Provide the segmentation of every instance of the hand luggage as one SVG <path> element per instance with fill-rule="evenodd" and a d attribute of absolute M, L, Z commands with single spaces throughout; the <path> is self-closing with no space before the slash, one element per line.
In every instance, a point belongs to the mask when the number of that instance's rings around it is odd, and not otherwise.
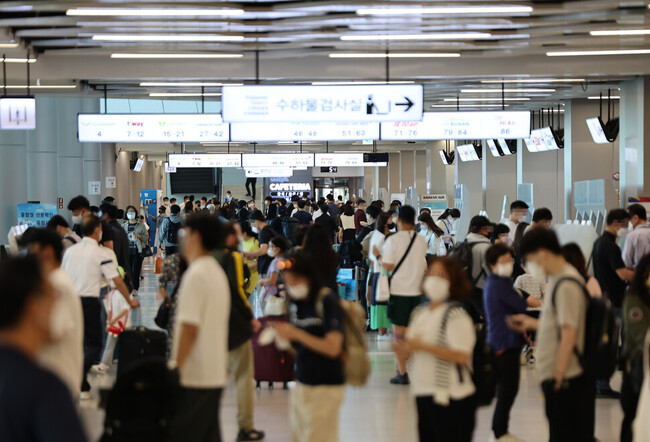
<path fill-rule="evenodd" d="M 273 388 L 273 382 L 283 382 L 283 389 L 287 389 L 287 383 L 294 380 L 294 359 L 292 354 L 287 351 L 281 351 L 273 344 L 262 346 L 258 344 L 259 331 L 252 337 L 252 342 L 254 354 L 255 378 L 259 389 L 262 382 L 269 382 L 269 388 Z M 258 319 L 262 324 L 261 330 L 268 326 L 273 322 L 279 322 L 288 320 L 287 316 L 263 317 Z"/>
<path fill-rule="evenodd" d="M 138 310 L 133 312 L 133 323 L 138 325 L 124 331 L 119 335 L 118 342 L 118 369 L 117 371 L 118 377 L 127 371 L 137 362 L 142 361 L 166 361 L 167 341 L 167 334 L 161 331 L 151 330 L 141 326 L 141 320 L 135 319 L 140 317 Z"/>

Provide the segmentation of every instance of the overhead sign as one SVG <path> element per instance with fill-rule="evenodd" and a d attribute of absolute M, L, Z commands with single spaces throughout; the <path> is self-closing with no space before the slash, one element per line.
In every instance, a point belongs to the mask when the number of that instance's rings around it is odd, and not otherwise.
<path fill-rule="evenodd" d="M 363 153 L 315 153 L 315 167 L 329 167 L 333 166 L 342 167 L 355 167 L 364 166 Z"/>
<path fill-rule="evenodd" d="M 379 123 L 375 122 L 326 122 L 304 121 L 296 121 L 292 122 L 256 122 L 252 123 L 238 122 L 231 124 L 231 141 L 242 142 L 265 142 L 288 141 L 356 141 L 364 139 L 379 140 Z"/>
<path fill-rule="evenodd" d="M 473 139 L 515 139 L 528 137 L 530 133 L 530 113 L 526 111 L 499 111 L 495 112 L 435 112 L 425 113 L 421 122 L 412 122 L 404 121 L 381 123 L 381 140 L 449 140 L 456 139 L 460 140 Z"/>
<path fill-rule="evenodd" d="M 242 168 L 242 161 L 241 154 L 170 154 L 168 159 L 169 167 L 174 168 Z"/>
<path fill-rule="evenodd" d="M 341 121 L 345 122 L 356 121 L 421 121 L 423 111 L 423 85 L 377 85 L 323 86 L 300 85 L 294 86 L 255 86 L 223 86 L 222 91 L 222 114 L 224 121 L 231 123 L 260 121 L 275 122 L 310 121 L 330 122 Z"/>
<path fill-rule="evenodd" d="M 288 168 L 250 168 L 245 170 L 245 174 L 247 178 L 251 178 L 282 177 L 289 177 L 293 176 L 294 169 Z"/>
<path fill-rule="evenodd" d="M 297 168 L 314 167 L 314 153 L 297 153 L 295 154 L 242 154 L 242 163 L 244 168 Z"/>
<path fill-rule="evenodd" d="M 169 165 L 169 162 L 165 162 L 164 165 L 165 169 L 165 173 L 176 173 L 176 167 L 173 167 Z"/>
<path fill-rule="evenodd" d="M 5 130 L 32 130 L 36 128 L 35 103 L 35 98 L 0 98 L 0 129 Z"/>
<path fill-rule="evenodd" d="M 420 209 L 427 208 L 431 211 L 431 215 L 434 220 L 441 216 L 447 208 L 447 194 L 426 194 L 420 196 Z"/>
<path fill-rule="evenodd" d="M 529 142 L 525 142 L 530 152 L 542 152 L 550 150 L 558 150 L 559 148 L 556 143 L 555 139 L 550 127 L 547 127 L 539 129 L 532 130 L 529 138 Z"/>
<path fill-rule="evenodd" d="M 133 143 L 166 142 L 229 142 L 229 125 L 224 123 L 219 114 L 78 114 L 78 137 L 80 142 L 129 142 Z"/>

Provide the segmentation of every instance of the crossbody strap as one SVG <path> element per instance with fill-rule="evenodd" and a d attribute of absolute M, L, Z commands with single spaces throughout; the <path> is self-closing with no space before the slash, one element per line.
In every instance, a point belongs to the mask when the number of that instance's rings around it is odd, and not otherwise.
<path fill-rule="evenodd" d="M 590 300 L 590 295 L 586 291 L 584 285 L 577 279 L 573 277 L 563 277 L 556 282 L 554 289 L 552 293 L 551 298 L 552 305 L 555 310 L 557 316 L 556 298 L 556 294 L 558 290 L 561 283 L 565 281 L 569 281 L 573 282 L 578 285 L 580 289 L 587 299 L 588 304 Z M 580 364 L 584 369 L 585 361 L 584 354 L 580 354 L 576 343 L 574 346 L 574 350 L 573 352 L 578 359 Z M 560 341 L 561 339 L 561 329 L 558 333 Z"/>
<path fill-rule="evenodd" d="M 405 253 L 394 269 L 391 273 L 389 277 L 389 282 L 390 282 L 405 260 L 409 253 L 415 240 L 418 233 L 414 232 L 414 234 L 412 237 L 408 247 Z"/>

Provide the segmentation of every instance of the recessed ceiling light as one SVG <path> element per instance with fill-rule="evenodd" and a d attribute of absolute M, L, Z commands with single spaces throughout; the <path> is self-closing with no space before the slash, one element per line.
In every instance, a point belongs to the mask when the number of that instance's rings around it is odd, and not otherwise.
<path fill-rule="evenodd" d="M 145 53 L 140 54 L 138 53 L 115 53 L 111 54 L 111 58 L 122 59 L 209 59 L 232 58 L 242 58 L 244 54 L 228 54 L 220 53 L 222 54 L 200 53 L 171 53 L 167 54 Z"/>
<path fill-rule="evenodd" d="M 604 97 L 596 96 L 589 96 L 588 99 L 591 100 L 598 100 L 602 98 L 603 99 L 608 99 L 606 98 L 613 99 L 620 99 L 620 96 L 609 96 L 611 97 L 603 96 Z"/>
<path fill-rule="evenodd" d="M 394 15 L 415 14 L 419 15 L 426 14 L 503 14 L 526 13 L 531 13 L 534 9 L 529 6 L 520 6 L 513 5 L 509 6 L 465 6 L 447 7 L 443 6 L 437 7 L 414 7 L 408 8 L 404 7 L 388 8 L 362 8 L 355 11 L 359 15 Z"/>
<path fill-rule="evenodd" d="M 332 53 L 328 55 L 331 58 L 347 58 L 351 59 L 362 58 L 449 58 L 460 57 L 460 53 L 387 53 Z"/>
<path fill-rule="evenodd" d="M 242 86 L 244 83 L 231 83 L 227 84 L 221 83 L 199 82 L 144 82 L 140 83 L 140 87 L 210 87 L 233 86 Z"/>
<path fill-rule="evenodd" d="M 624 49 L 622 50 L 603 50 L 581 51 L 563 51 L 547 52 L 546 55 L 550 57 L 575 56 L 593 56 L 616 55 L 645 55 L 650 54 L 650 49 Z"/>
<path fill-rule="evenodd" d="M 635 30 L 610 30 L 590 31 L 590 35 L 595 36 L 616 36 L 639 35 L 650 35 L 650 29 L 637 29 Z"/>
<path fill-rule="evenodd" d="M 528 101 L 531 99 L 527 97 L 514 97 L 510 98 L 503 98 L 505 99 L 499 98 L 446 98 L 442 101 L 449 102 L 456 102 L 458 101 L 463 102 L 486 101 L 495 101 L 499 102 L 503 100 L 504 101 Z"/>
<path fill-rule="evenodd" d="M 130 35 L 108 34 L 99 34 L 97 35 L 93 35 L 92 40 L 99 41 L 111 41 L 144 42 L 221 42 L 240 41 L 245 40 L 243 36 L 206 35 L 194 34 L 196 35 Z"/>
<path fill-rule="evenodd" d="M 0 43 L 0 48 L 6 49 L 5 48 L 9 49 L 18 47 L 20 45 L 16 42 L 3 42 L 5 43 Z"/>
<path fill-rule="evenodd" d="M 550 93 L 555 92 L 555 89 L 539 89 L 535 88 L 521 89 L 507 89 L 465 89 L 461 90 L 461 93 L 503 93 L 501 92 L 508 93 L 541 93 L 548 92 Z"/>
<path fill-rule="evenodd" d="M 491 33 L 473 32 L 451 33 L 429 33 L 408 35 L 404 34 L 368 35 L 344 35 L 340 37 L 341 40 L 346 41 L 374 41 L 397 40 L 450 40 L 473 39 L 487 39 L 491 38 Z"/>
<path fill-rule="evenodd" d="M 150 93 L 149 96 L 152 97 L 214 97 L 221 96 L 221 93 Z"/>
<path fill-rule="evenodd" d="M 487 84 L 515 83 L 559 83 L 563 82 L 567 83 L 578 82 L 585 82 L 586 80 L 582 78 L 568 79 L 557 79 L 547 78 L 533 79 L 527 78 L 529 79 L 515 79 L 493 80 L 484 80 L 480 83 Z"/>
<path fill-rule="evenodd" d="M 35 58 L 31 58 L 28 60 L 25 58 L 2 58 L 1 60 L 2 62 L 11 63 L 28 63 L 26 62 L 32 63 L 36 63 L 37 60 Z"/>
<path fill-rule="evenodd" d="M 166 16 L 170 17 L 207 16 L 230 16 L 241 15 L 245 12 L 241 9 L 176 9 L 172 8 L 156 9 L 107 8 L 75 8 L 66 11 L 66 15 L 71 16 Z"/>
<path fill-rule="evenodd" d="M 463 108 L 463 107 L 467 108 L 467 107 L 471 108 L 486 107 L 500 107 L 503 105 L 499 104 L 461 104 L 458 106 L 454 104 L 434 104 L 436 105 L 431 105 L 432 108 L 454 108 L 458 107 Z M 510 107 L 508 106 L 510 105 L 506 104 L 502 106 L 505 107 Z"/>
<path fill-rule="evenodd" d="M 397 84 L 412 84 L 416 82 L 412 81 L 387 81 L 389 82 L 383 81 L 317 81 L 310 83 L 315 86 L 332 85 L 374 85 Z"/>

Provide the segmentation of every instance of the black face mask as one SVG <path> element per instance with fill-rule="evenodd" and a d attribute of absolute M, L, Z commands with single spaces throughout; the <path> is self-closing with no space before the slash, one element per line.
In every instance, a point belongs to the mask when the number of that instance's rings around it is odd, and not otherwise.
<path fill-rule="evenodd" d="M 395 224 L 388 224 L 387 226 L 389 230 L 391 230 L 395 228 L 396 228 Z"/>

